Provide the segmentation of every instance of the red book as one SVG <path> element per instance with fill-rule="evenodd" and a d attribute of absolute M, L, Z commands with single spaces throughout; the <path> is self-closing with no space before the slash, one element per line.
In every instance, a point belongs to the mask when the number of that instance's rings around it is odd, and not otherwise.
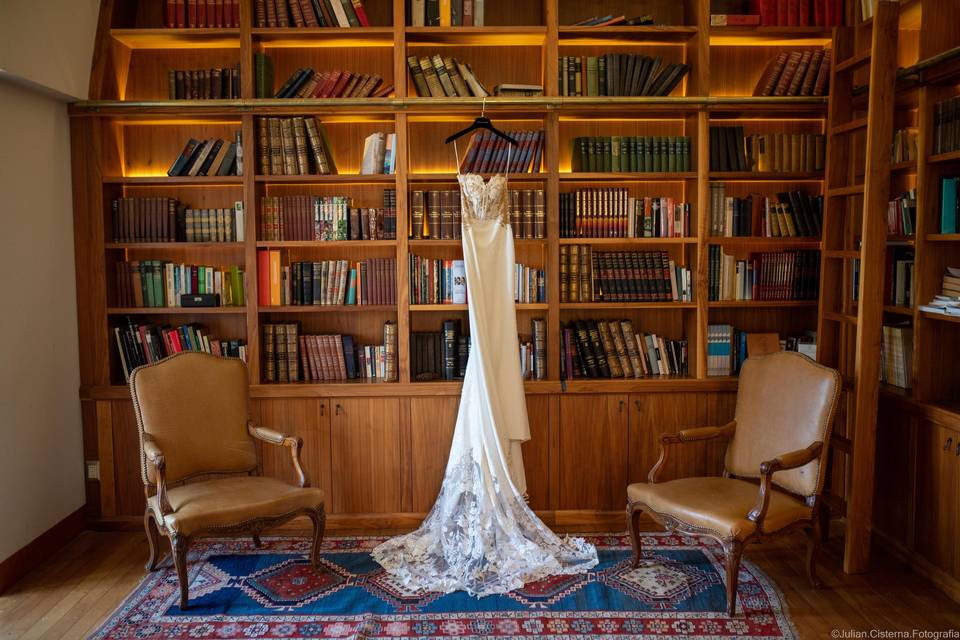
<path fill-rule="evenodd" d="M 361 1 L 362 0 L 352 0 L 352 4 L 354 11 L 361 26 L 370 26 L 370 24 Z"/>
<path fill-rule="evenodd" d="M 788 0 L 787 5 L 787 26 L 798 26 L 798 22 L 799 0 Z"/>
<path fill-rule="evenodd" d="M 776 0 L 759 0 L 759 6 L 758 10 L 760 17 L 760 22 L 761 26 L 775 26 L 777 22 Z"/>
<path fill-rule="evenodd" d="M 221 13 L 222 18 L 222 0 L 204 0 L 206 3 L 206 27 L 213 27 L 220 26 L 217 21 L 217 6 L 220 5 Z"/>
<path fill-rule="evenodd" d="M 232 22 L 231 26 L 235 28 L 239 28 L 240 18 L 240 0 L 231 0 L 232 10 Z"/>
<path fill-rule="evenodd" d="M 813 0 L 813 26 L 827 26 L 825 11 L 826 11 L 826 5 L 825 0 Z"/>
<path fill-rule="evenodd" d="M 226 26 L 224 21 L 225 5 L 229 10 L 230 0 L 215 0 L 214 23 L 216 27 L 221 28 Z"/>
<path fill-rule="evenodd" d="M 165 26 L 168 28 L 175 28 L 176 24 L 176 20 L 177 0 L 166 0 L 164 15 Z"/>
<path fill-rule="evenodd" d="M 799 0 L 799 26 L 811 26 L 811 0 Z"/>
<path fill-rule="evenodd" d="M 186 0 L 187 4 L 187 21 L 186 26 L 192 28 L 197 26 L 198 0 Z"/>
<path fill-rule="evenodd" d="M 777 6 L 776 10 L 777 20 L 777 26 L 788 26 L 788 16 L 790 0 L 777 0 Z"/>
<path fill-rule="evenodd" d="M 327 88 L 321 91 L 318 95 L 318 97 L 337 97 L 342 92 L 349 81 L 352 74 L 345 71 L 332 71 L 330 75 Z"/>
<path fill-rule="evenodd" d="M 207 25 L 207 0 L 197 0 L 196 23 L 192 26 L 200 28 L 205 28 Z"/>
<path fill-rule="evenodd" d="M 175 0 L 176 8 L 176 28 L 186 28 L 186 6 L 187 0 Z"/>
<path fill-rule="evenodd" d="M 843 0 L 831 0 L 834 4 L 834 17 L 833 26 L 842 26 L 844 22 L 843 17 Z"/>
<path fill-rule="evenodd" d="M 258 305 L 262 307 L 270 306 L 270 258 L 269 251 L 265 250 L 258 250 L 257 255 L 257 293 Z"/>

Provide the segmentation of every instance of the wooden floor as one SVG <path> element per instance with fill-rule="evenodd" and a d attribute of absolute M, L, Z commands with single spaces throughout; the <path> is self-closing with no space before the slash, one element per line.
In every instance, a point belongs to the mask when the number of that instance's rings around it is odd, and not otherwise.
<path fill-rule="evenodd" d="M 826 587 L 818 592 L 809 588 L 803 572 L 800 537 L 748 547 L 747 557 L 760 566 L 779 586 L 786 596 L 790 614 L 802 638 L 829 638 L 833 629 L 930 630 L 944 631 L 960 629 L 960 607 L 928 583 L 887 557 L 875 557 L 873 573 L 849 577 L 841 572 L 838 556 L 830 549 L 819 566 Z M 0 638 L 85 638 L 107 616 L 139 582 L 147 554 L 145 537 L 141 533 L 88 531 L 82 534 L 47 562 L 0 597 Z"/>

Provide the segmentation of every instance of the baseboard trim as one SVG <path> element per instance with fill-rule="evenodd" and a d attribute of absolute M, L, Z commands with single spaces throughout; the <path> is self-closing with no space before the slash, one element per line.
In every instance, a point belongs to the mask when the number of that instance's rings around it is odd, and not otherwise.
<path fill-rule="evenodd" d="M 4 593 L 7 589 L 51 556 L 68 542 L 78 535 L 86 527 L 85 514 L 85 507 L 82 506 L 57 523 L 25 546 L 0 563 L 0 594 Z"/>
<path fill-rule="evenodd" d="M 913 572 L 928 580 L 955 602 L 960 603 L 960 580 L 932 564 L 915 551 L 912 551 L 900 542 L 879 531 L 873 530 L 874 539 L 885 551 L 898 560 L 908 565 Z"/>

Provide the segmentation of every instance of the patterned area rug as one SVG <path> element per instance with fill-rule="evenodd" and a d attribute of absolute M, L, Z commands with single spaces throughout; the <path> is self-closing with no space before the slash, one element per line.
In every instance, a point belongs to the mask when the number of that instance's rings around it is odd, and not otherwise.
<path fill-rule="evenodd" d="M 733 620 L 724 615 L 725 593 L 721 548 L 707 539 L 665 534 L 649 534 L 644 537 L 644 563 L 631 570 L 629 538 L 617 534 L 588 537 L 597 547 L 601 563 L 586 575 L 551 577 L 504 595 L 475 599 L 461 592 L 446 595 L 428 592 L 411 593 L 398 586 L 368 555 L 383 538 L 328 538 L 322 549 L 323 572 L 315 572 L 306 559 L 309 543 L 303 538 L 265 538 L 263 548 L 255 549 L 249 540 L 215 539 L 198 542 L 190 554 L 190 608 L 179 609 L 176 577 L 167 557 L 162 568 L 148 576 L 92 637 L 98 639 L 129 638 L 215 639 L 232 638 L 366 638 L 414 639 L 547 638 L 558 640 L 597 638 L 796 638 L 781 593 L 757 567 L 744 559 L 740 572 L 738 614 Z"/>

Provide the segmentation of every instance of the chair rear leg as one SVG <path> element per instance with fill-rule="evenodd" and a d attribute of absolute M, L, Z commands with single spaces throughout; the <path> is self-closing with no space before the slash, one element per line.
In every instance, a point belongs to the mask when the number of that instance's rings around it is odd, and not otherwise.
<path fill-rule="evenodd" d="M 726 580 L 727 602 L 727 613 L 729 617 L 734 617 L 736 613 L 736 604 L 738 584 L 739 570 L 743 546 L 741 542 L 736 540 L 724 545 L 726 553 Z"/>
<path fill-rule="evenodd" d="M 260 537 L 259 532 L 256 532 L 252 534 L 252 538 L 254 546 L 258 549 L 262 547 L 262 543 Z"/>
<path fill-rule="evenodd" d="M 815 589 L 820 589 L 823 585 L 816 572 L 816 562 L 818 555 L 821 537 L 821 525 L 818 517 L 814 517 L 813 524 L 807 529 L 808 543 L 806 566 L 808 576 L 811 586 Z"/>
<path fill-rule="evenodd" d="M 320 551 L 325 529 L 325 512 L 322 506 L 315 511 L 309 512 L 308 516 L 311 520 L 313 525 L 313 532 L 310 556 L 311 563 L 315 569 L 319 569 L 320 565 L 319 561 Z"/>
<path fill-rule="evenodd" d="M 180 594 L 180 609 L 185 611 L 188 607 L 188 587 L 189 589 L 187 566 L 187 554 L 189 543 L 189 539 L 183 536 L 172 535 L 171 538 L 171 544 L 174 563 L 178 578 Z"/>
<path fill-rule="evenodd" d="M 639 528 L 639 521 L 642 513 L 642 509 L 631 504 L 627 507 L 627 513 L 630 529 L 631 539 L 633 550 L 632 567 L 637 569 L 642 557 L 642 545 Z"/>
<path fill-rule="evenodd" d="M 149 547 L 149 557 L 145 567 L 147 571 L 152 572 L 156 570 L 159 557 L 159 534 L 155 520 L 151 510 L 147 508 L 144 515 L 144 525 Z"/>

